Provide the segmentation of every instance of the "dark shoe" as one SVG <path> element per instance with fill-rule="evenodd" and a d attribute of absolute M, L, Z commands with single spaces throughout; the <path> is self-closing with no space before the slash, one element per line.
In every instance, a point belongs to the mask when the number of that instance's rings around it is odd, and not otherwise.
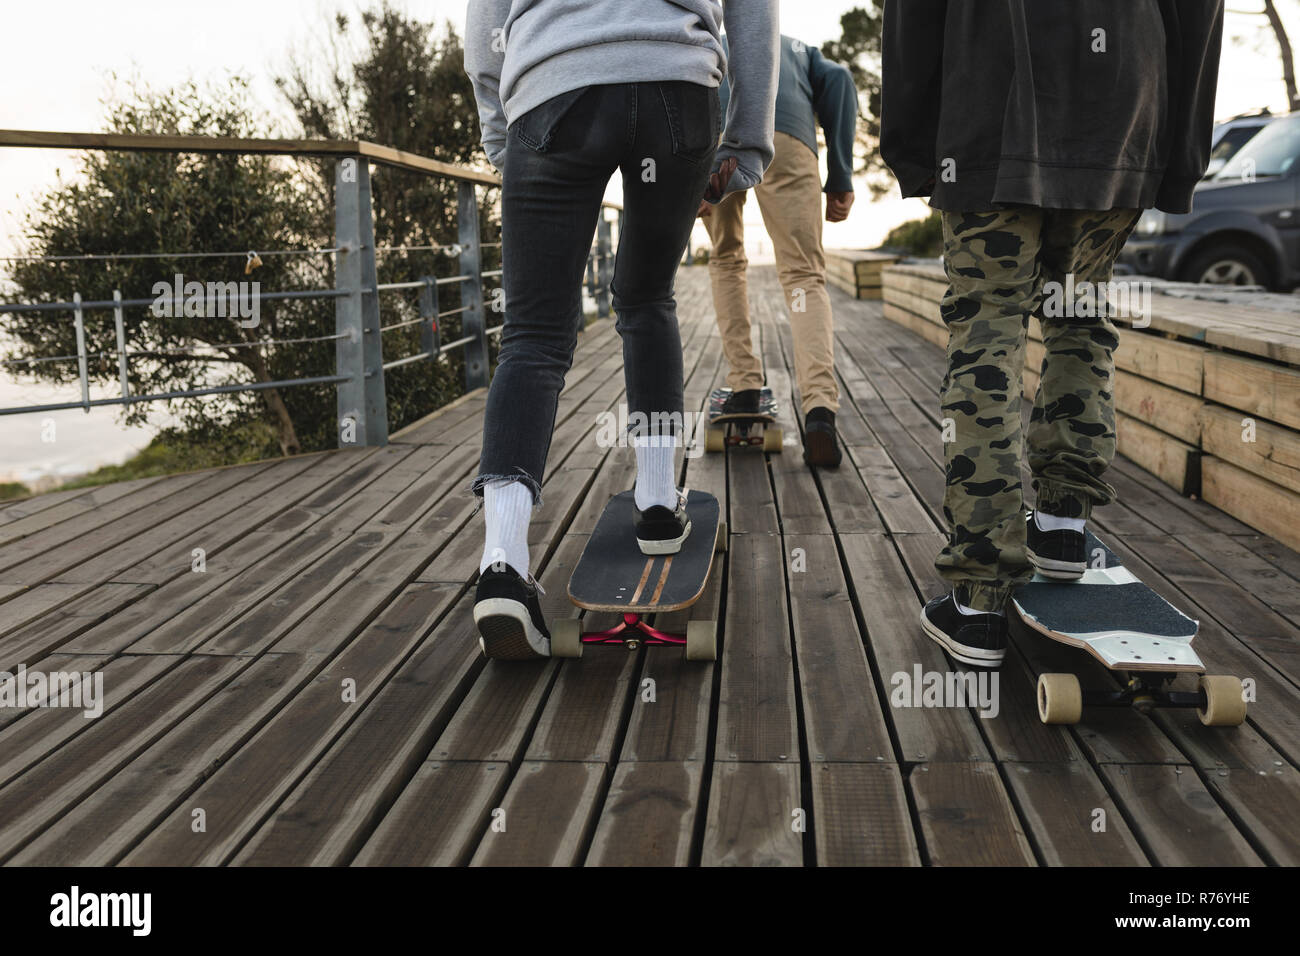
<path fill-rule="evenodd" d="M 722 415 L 757 415 L 759 411 L 761 394 L 761 389 L 748 389 L 732 392 L 722 406 Z"/>
<path fill-rule="evenodd" d="M 838 444 L 834 412 L 824 407 L 819 407 L 811 410 L 806 417 L 804 441 L 804 460 L 810 466 L 834 469 L 840 466 L 842 459 L 842 453 Z"/>
<path fill-rule="evenodd" d="M 684 495 L 679 495 L 676 510 L 663 506 L 653 506 L 645 511 L 636 510 L 636 535 L 641 552 L 646 555 L 669 555 L 679 553 L 691 530 L 691 523 L 686 510 Z"/>
<path fill-rule="evenodd" d="M 1076 580 L 1082 577 L 1087 567 L 1086 538 L 1083 532 L 1063 529 L 1046 532 L 1038 527 L 1036 519 L 1037 511 L 1028 514 L 1026 546 L 1029 559 L 1037 572 L 1044 577 L 1063 580 Z"/>
<path fill-rule="evenodd" d="M 535 583 L 526 581 L 508 564 L 502 570 L 491 567 L 480 575 L 477 586 L 474 619 L 480 634 L 480 645 L 486 658 L 503 660 L 523 660 L 550 657 L 550 634 L 543 617 L 538 596 L 540 589 Z"/>
<path fill-rule="evenodd" d="M 920 620 L 923 631 L 943 647 L 957 661 L 973 666 L 997 668 L 1002 662 L 1007 648 L 1007 628 L 1005 616 L 992 613 L 964 614 L 958 608 L 951 592 L 927 602 L 922 610 Z"/>

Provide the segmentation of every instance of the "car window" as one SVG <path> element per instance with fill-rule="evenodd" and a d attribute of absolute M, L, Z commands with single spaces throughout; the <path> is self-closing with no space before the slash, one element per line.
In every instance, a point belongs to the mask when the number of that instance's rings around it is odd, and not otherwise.
<path fill-rule="evenodd" d="M 1256 177 L 1275 177 L 1285 175 L 1294 169 L 1300 159 L 1300 117 L 1292 119 L 1280 120 L 1271 123 L 1260 131 L 1236 153 L 1215 177 L 1216 181 L 1239 180 L 1249 173 Z"/>
<path fill-rule="evenodd" d="M 1241 126 L 1227 130 L 1216 145 L 1211 154 L 1211 159 L 1220 159 L 1227 160 L 1243 145 L 1256 135 L 1264 127 L 1260 126 Z"/>

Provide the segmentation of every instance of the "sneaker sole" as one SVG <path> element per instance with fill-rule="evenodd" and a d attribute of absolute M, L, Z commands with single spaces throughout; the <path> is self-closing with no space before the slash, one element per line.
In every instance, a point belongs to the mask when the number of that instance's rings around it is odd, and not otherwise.
<path fill-rule="evenodd" d="M 474 607 L 474 619 L 480 635 L 479 642 L 484 655 L 489 659 L 502 660 L 524 660 L 550 657 L 550 641 L 533 626 L 527 609 L 516 601 L 502 598 L 479 601 Z"/>
<path fill-rule="evenodd" d="M 920 622 L 924 633 L 941 646 L 955 659 L 962 663 L 977 667 L 998 668 L 1005 658 L 1005 650 L 999 651 L 970 647 L 956 643 L 944 632 L 935 626 L 921 609 Z"/>
<path fill-rule="evenodd" d="M 1030 562 L 1037 572 L 1044 577 L 1061 580 L 1076 580 L 1082 577 L 1086 570 L 1086 562 L 1071 562 L 1042 557 L 1029 550 L 1027 552 Z"/>
<path fill-rule="evenodd" d="M 828 432 L 818 430 L 806 432 L 804 457 L 807 464 L 814 467 L 837 468 L 842 459 L 836 439 Z"/>
<path fill-rule="evenodd" d="M 675 539 L 655 540 L 643 540 L 638 538 L 638 543 L 641 553 L 648 556 L 674 555 L 680 552 L 691 531 L 691 523 L 688 519 L 683 535 Z"/>

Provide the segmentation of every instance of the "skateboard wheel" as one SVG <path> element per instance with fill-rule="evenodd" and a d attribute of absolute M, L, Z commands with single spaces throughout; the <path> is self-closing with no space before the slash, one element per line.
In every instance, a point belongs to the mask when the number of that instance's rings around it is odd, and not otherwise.
<path fill-rule="evenodd" d="M 1037 687 L 1037 697 L 1040 720 L 1045 724 L 1075 724 L 1080 720 L 1082 712 L 1082 695 L 1080 683 L 1074 674 L 1044 673 L 1039 676 Z"/>
<path fill-rule="evenodd" d="M 688 622 L 686 640 L 686 659 L 693 661 L 715 661 L 717 656 L 716 647 L 716 622 L 712 621 L 692 620 Z"/>
<path fill-rule="evenodd" d="M 705 441 L 706 452 L 720 452 L 725 450 L 726 444 L 726 435 L 725 430 L 711 427 L 706 430 Z"/>
<path fill-rule="evenodd" d="M 1235 677 L 1220 675 L 1202 675 L 1199 680 L 1199 689 L 1205 697 L 1205 704 L 1197 708 L 1198 716 L 1204 726 L 1239 726 L 1244 722 L 1246 715 L 1246 708 L 1241 681 Z"/>
<path fill-rule="evenodd" d="M 764 434 L 764 442 L 763 446 L 765 452 L 781 452 L 783 447 L 783 432 L 782 428 L 772 427 L 766 430 Z"/>
<path fill-rule="evenodd" d="M 727 551 L 728 545 L 728 527 L 726 522 L 719 522 L 715 544 L 715 553 L 723 553 Z"/>
<path fill-rule="evenodd" d="M 582 656 L 583 647 L 581 639 L 581 622 L 575 618 L 565 618 L 554 620 L 551 625 L 551 656 L 559 658 L 578 658 Z"/>

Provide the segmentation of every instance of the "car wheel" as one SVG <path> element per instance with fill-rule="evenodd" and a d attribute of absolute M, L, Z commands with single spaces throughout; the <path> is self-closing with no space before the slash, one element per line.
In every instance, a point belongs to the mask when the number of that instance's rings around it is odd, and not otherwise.
<path fill-rule="evenodd" d="M 1210 284 L 1238 286 L 1272 286 L 1272 278 L 1268 267 L 1252 252 L 1240 246 L 1228 244 L 1210 247 L 1196 254 L 1181 270 L 1181 281 Z"/>

